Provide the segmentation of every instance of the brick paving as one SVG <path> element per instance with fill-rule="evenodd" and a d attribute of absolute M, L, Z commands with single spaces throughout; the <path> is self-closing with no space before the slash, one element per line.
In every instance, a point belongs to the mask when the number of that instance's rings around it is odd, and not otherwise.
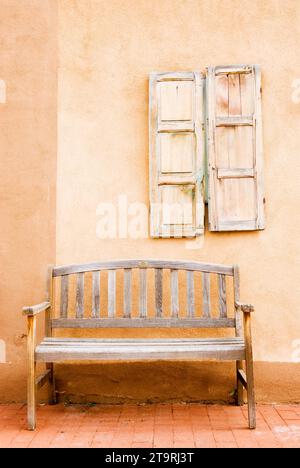
<path fill-rule="evenodd" d="M 122 405 L 100 405 L 90 406 L 74 405 L 38 406 L 38 426 L 35 432 L 26 431 L 26 406 L 18 404 L 0 405 L 0 448 L 142 448 L 295 448 L 300 448 L 300 405 L 257 405 L 257 429 L 252 431 L 247 428 L 247 407 L 224 406 L 218 405 L 184 404 Z"/>

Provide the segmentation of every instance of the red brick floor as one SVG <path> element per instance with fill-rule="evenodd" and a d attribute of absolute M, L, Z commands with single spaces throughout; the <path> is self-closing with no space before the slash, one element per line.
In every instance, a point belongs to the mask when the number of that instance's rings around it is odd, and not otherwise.
<path fill-rule="evenodd" d="M 38 406 L 38 426 L 35 432 L 26 431 L 26 405 L 0 405 L 0 448 L 76 447 L 105 448 L 121 447 L 132 448 L 146 447 L 185 448 L 197 447 L 202 448 L 264 448 L 275 447 L 279 448 L 300 447 L 300 405 L 257 405 L 257 429 L 253 432 L 247 428 L 247 407 L 222 406 L 218 405 L 184 404 L 126 405 L 115 406 L 101 405 L 87 407 L 78 405 L 70 406 L 59 405 L 53 406 Z"/>

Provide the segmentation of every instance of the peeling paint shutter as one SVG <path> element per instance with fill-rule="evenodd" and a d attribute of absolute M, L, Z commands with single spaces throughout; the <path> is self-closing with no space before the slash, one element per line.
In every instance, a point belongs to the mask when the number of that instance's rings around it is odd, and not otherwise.
<path fill-rule="evenodd" d="M 150 219 L 150 229 L 151 237 L 192 237 L 203 233 L 204 225 L 204 207 L 202 190 L 203 172 L 203 131 L 202 127 L 203 105 L 203 79 L 201 74 L 192 72 L 183 72 L 181 73 L 151 73 L 150 78 L 150 101 L 149 105 L 150 119 Z"/>
<path fill-rule="evenodd" d="M 207 133 L 209 197 L 209 227 L 211 231 L 235 231 L 264 229 L 263 163 L 262 146 L 261 99 L 261 76 L 259 66 L 229 66 L 208 68 L 207 81 L 207 109 L 208 113 L 207 126 Z"/>

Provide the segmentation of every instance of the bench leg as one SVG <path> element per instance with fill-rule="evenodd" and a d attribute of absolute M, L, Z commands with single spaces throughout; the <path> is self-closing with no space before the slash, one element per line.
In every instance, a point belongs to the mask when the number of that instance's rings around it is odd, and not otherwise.
<path fill-rule="evenodd" d="M 248 408 L 249 428 L 251 429 L 255 429 L 256 427 L 256 415 L 255 398 L 254 383 L 253 362 L 252 360 L 246 360 L 247 385 L 247 390 Z"/>
<path fill-rule="evenodd" d="M 54 367 L 53 363 L 47 363 L 46 366 L 46 368 L 50 370 L 49 385 L 49 403 L 50 405 L 54 405 L 57 404 L 57 398 L 55 384 Z"/>
<path fill-rule="evenodd" d="M 27 406 L 28 430 L 34 430 L 36 426 L 36 383 L 35 378 L 36 374 L 35 351 L 35 343 L 36 321 L 36 317 L 28 317 L 28 333 L 27 337 L 28 341 L 27 351 L 28 357 L 28 370 L 27 393 Z"/>
<path fill-rule="evenodd" d="M 238 373 L 239 370 L 243 370 L 243 362 L 241 361 L 237 361 L 236 365 L 237 381 L 237 404 L 238 406 L 242 406 L 244 403 L 244 388 L 239 378 Z"/>
<path fill-rule="evenodd" d="M 254 379 L 253 360 L 252 343 L 251 332 L 250 317 L 250 313 L 246 313 L 244 317 L 245 334 L 246 352 L 245 360 L 246 360 L 247 389 L 248 407 L 249 429 L 256 429 L 256 411 L 255 402 Z"/>

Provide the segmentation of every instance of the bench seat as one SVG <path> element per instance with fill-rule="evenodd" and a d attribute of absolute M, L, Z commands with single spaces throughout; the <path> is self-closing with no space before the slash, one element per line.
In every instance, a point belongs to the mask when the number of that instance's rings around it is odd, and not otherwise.
<path fill-rule="evenodd" d="M 179 360 L 241 360 L 245 359 L 245 344 L 243 339 L 239 338 L 229 338 L 195 339 L 191 338 L 185 339 L 92 339 L 70 338 L 60 338 L 46 337 L 36 348 L 35 355 L 36 361 L 45 362 L 60 362 L 74 360 L 78 361 L 87 360 Z"/>

